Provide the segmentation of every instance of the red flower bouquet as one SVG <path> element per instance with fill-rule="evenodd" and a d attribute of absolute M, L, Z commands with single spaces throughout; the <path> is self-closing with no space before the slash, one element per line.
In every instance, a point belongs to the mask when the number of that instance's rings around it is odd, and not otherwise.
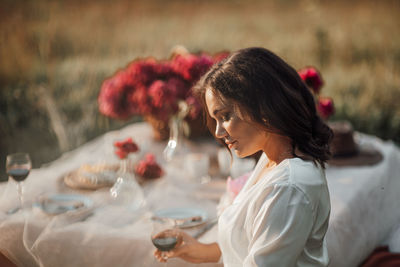
<path fill-rule="evenodd" d="M 316 99 L 317 104 L 317 110 L 319 114 L 322 118 L 327 120 L 330 116 L 334 114 L 335 110 L 333 100 L 328 97 L 323 97 L 319 96 L 321 89 L 324 84 L 323 80 L 321 75 L 317 69 L 313 67 L 306 67 L 298 71 L 298 73 L 301 78 L 314 95 Z"/>
<path fill-rule="evenodd" d="M 200 54 L 195 54 L 185 53 L 183 54 L 177 54 L 169 60 L 158 61 L 152 58 L 142 59 L 135 60 L 124 69 L 119 71 L 103 82 L 98 98 L 99 109 L 102 114 L 109 117 L 117 119 L 127 119 L 134 115 L 140 115 L 146 117 L 150 117 L 154 120 L 167 125 L 170 118 L 179 111 L 179 102 L 184 100 L 191 110 L 187 115 L 187 119 L 192 120 L 199 119 L 201 112 L 201 108 L 198 100 L 194 98 L 190 89 L 207 70 L 216 62 L 227 56 L 227 53 L 217 55 L 212 57 L 204 53 Z"/>
<path fill-rule="evenodd" d="M 114 142 L 114 147 L 116 148 L 115 153 L 120 159 L 125 159 L 128 155 L 129 153 L 133 153 L 138 151 L 139 149 L 136 143 L 133 142 L 132 138 L 128 138 L 122 141 L 118 141 Z"/>
<path fill-rule="evenodd" d="M 140 176 L 146 179 L 153 179 L 161 177 L 163 175 L 163 171 L 159 164 L 156 161 L 154 155 L 149 153 L 150 154 L 147 154 L 143 160 L 139 161 L 135 168 L 135 172 Z"/>

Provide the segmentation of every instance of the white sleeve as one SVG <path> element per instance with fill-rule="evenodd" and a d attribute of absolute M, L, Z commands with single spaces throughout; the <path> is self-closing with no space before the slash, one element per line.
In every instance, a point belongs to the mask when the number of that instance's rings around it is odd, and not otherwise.
<path fill-rule="evenodd" d="M 249 227 L 244 227 L 251 230 L 247 232 L 250 242 L 248 249 L 249 253 L 244 262 L 244 266 L 294 266 L 298 257 L 302 253 L 312 228 L 314 219 L 311 205 L 306 195 L 298 188 L 290 184 L 280 185 L 274 184 L 272 189 L 268 194 L 262 195 L 257 197 L 253 205 L 249 206 L 247 221 Z"/>

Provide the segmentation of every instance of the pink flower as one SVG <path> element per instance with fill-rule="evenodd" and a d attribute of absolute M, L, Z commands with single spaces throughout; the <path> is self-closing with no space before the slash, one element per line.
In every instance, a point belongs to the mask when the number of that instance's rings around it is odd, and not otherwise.
<path fill-rule="evenodd" d="M 166 80 L 171 77 L 173 76 L 177 76 L 172 67 L 171 62 L 167 61 L 162 61 L 157 63 L 155 67 L 155 72 L 157 76 L 157 78 Z"/>
<path fill-rule="evenodd" d="M 226 58 L 230 55 L 230 53 L 226 51 L 222 51 L 224 52 L 220 52 L 214 55 L 213 58 L 214 63 L 216 63 Z"/>
<path fill-rule="evenodd" d="M 333 115 L 335 111 L 333 101 L 331 98 L 325 97 L 320 97 L 318 100 L 318 102 L 317 109 L 320 115 L 323 119 L 327 119 L 332 115 Z"/>
<path fill-rule="evenodd" d="M 187 85 L 180 79 L 172 76 L 169 80 L 165 81 L 158 80 L 152 83 L 149 89 L 148 94 L 151 99 L 153 108 L 152 111 L 158 117 L 163 120 L 167 120 L 170 116 L 178 111 L 178 100 L 183 98 L 183 95 L 187 93 L 185 89 Z"/>
<path fill-rule="evenodd" d="M 130 95 L 134 92 L 135 88 L 134 84 L 130 77 L 127 73 L 123 72 L 119 72 L 111 78 L 104 81 L 102 85 L 98 99 L 99 109 L 101 113 L 107 116 L 118 119 L 128 119 L 131 115 L 137 111 L 135 105 L 129 101 Z"/>
<path fill-rule="evenodd" d="M 190 110 L 188 116 L 190 119 L 194 119 L 198 118 L 201 113 L 202 109 L 202 107 L 198 100 L 193 96 L 190 96 L 186 98 L 186 102 L 190 108 Z"/>
<path fill-rule="evenodd" d="M 151 58 L 144 59 L 135 61 L 128 65 L 126 71 L 132 78 L 137 85 L 141 85 L 147 87 L 151 85 L 155 80 L 166 80 L 173 76 L 179 76 L 174 71 L 170 62 L 164 61 L 157 61 Z"/>
<path fill-rule="evenodd" d="M 323 81 L 321 76 L 317 69 L 313 67 L 307 67 L 298 71 L 298 73 L 301 78 L 306 84 L 315 94 L 319 94 L 320 90 L 323 85 Z"/>
<path fill-rule="evenodd" d="M 164 174 L 162 169 L 156 161 L 154 155 L 149 153 L 150 154 L 147 154 L 143 160 L 139 161 L 135 168 L 135 172 L 139 175 L 144 178 L 153 179 L 160 177 Z"/>
<path fill-rule="evenodd" d="M 167 87 L 174 92 L 175 95 L 177 99 L 182 99 L 186 97 L 188 93 L 191 93 L 190 89 L 190 85 L 184 80 L 183 81 L 182 77 L 176 76 L 171 76 L 167 81 Z"/>
<path fill-rule="evenodd" d="M 160 120 L 168 121 L 170 117 L 178 111 L 178 102 L 181 100 L 190 100 L 189 105 L 197 107 L 191 111 L 190 118 L 196 117 L 200 114 L 195 101 L 190 99 L 191 93 L 190 88 L 209 68 L 216 59 L 204 54 L 200 55 L 188 54 L 178 55 L 168 61 L 158 61 L 153 58 L 149 58 L 136 60 L 131 63 L 123 70 L 103 82 L 98 98 L 99 108 L 101 113 L 112 118 L 122 119 L 126 119 L 134 115 L 153 116 Z"/>
<path fill-rule="evenodd" d="M 154 107 L 159 108 L 163 107 L 163 106 L 168 99 L 172 97 L 167 87 L 165 82 L 160 80 L 158 80 L 153 82 L 149 88 L 148 93 L 151 99 L 152 103 Z"/>
<path fill-rule="evenodd" d="M 121 159 L 125 159 L 128 155 L 129 154 L 124 151 L 120 149 L 116 149 L 114 153 Z"/>
<path fill-rule="evenodd" d="M 151 82 L 152 83 L 155 78 L 156 74 L 156 69 L 157 63 L 155 59 L 149 58 L 147 59 L 142 60 L 138 61 L 135 61 L 128 65 L 126 69 L 126 71 L 134 81 L 136 85 L 148 86 Z"/>
<path fill-rule="evenodd" d="M 116 148 L 115 153 L 120 159 L 123 159 L 127 157 L 129 153 L 133 153 L 138 151 L 139 149 L 136 143 L 129 137 L 122 141 L 118 141 L 114 142 L 114 147 Z"/>
<path fill-rule="evenodd" d="M 192 84 L 196 82 L 213 64 L 213 60 L 210 56 L 202 54 L 203 55 L 186 54 L 184 55 L 178 55 L 174 58 L 172 62 L 172 66 L 175 72 L 179 73 L 185 79 Z"/>

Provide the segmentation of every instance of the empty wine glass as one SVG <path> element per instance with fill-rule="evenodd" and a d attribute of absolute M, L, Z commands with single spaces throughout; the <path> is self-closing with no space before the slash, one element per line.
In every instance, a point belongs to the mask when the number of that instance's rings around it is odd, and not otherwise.
<path fill-rule="evenodd" d="M 19 200 L 19 207 L 13 209 L 14 212 L 23 208 L 23 182 L 27 177 L 32 167 L 31 160 L 28 153 L 16 153 L 14 154 L 7 155 L 6 160 L 6 169 L 7 175 L 17 182 L 17 189 Z"/>
<path fill-rule="evenodd" d="M 157 218 L 153 220 L 153 226 L 151 238 L 153 244 L 157 249 L 161 251 L 161 256 L 165 259 L 163 254 L 167 251 L 171 250 L 175 247 L 178 242 L 178 238 L 177 234 L 174 230 L 176 226 L 175 220 L 166 218 Z M 166 267 L 166 262 L 165 265 Z"/>

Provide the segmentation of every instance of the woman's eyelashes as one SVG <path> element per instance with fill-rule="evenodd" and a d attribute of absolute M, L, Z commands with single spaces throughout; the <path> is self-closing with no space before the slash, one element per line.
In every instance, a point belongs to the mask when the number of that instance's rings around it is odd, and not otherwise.
<path fill-rule="evenodd" d="M 231 118 L 231 114 L 228 112 L 221 115 L 222 122 L 223 121 L 229 121 Z"/>

